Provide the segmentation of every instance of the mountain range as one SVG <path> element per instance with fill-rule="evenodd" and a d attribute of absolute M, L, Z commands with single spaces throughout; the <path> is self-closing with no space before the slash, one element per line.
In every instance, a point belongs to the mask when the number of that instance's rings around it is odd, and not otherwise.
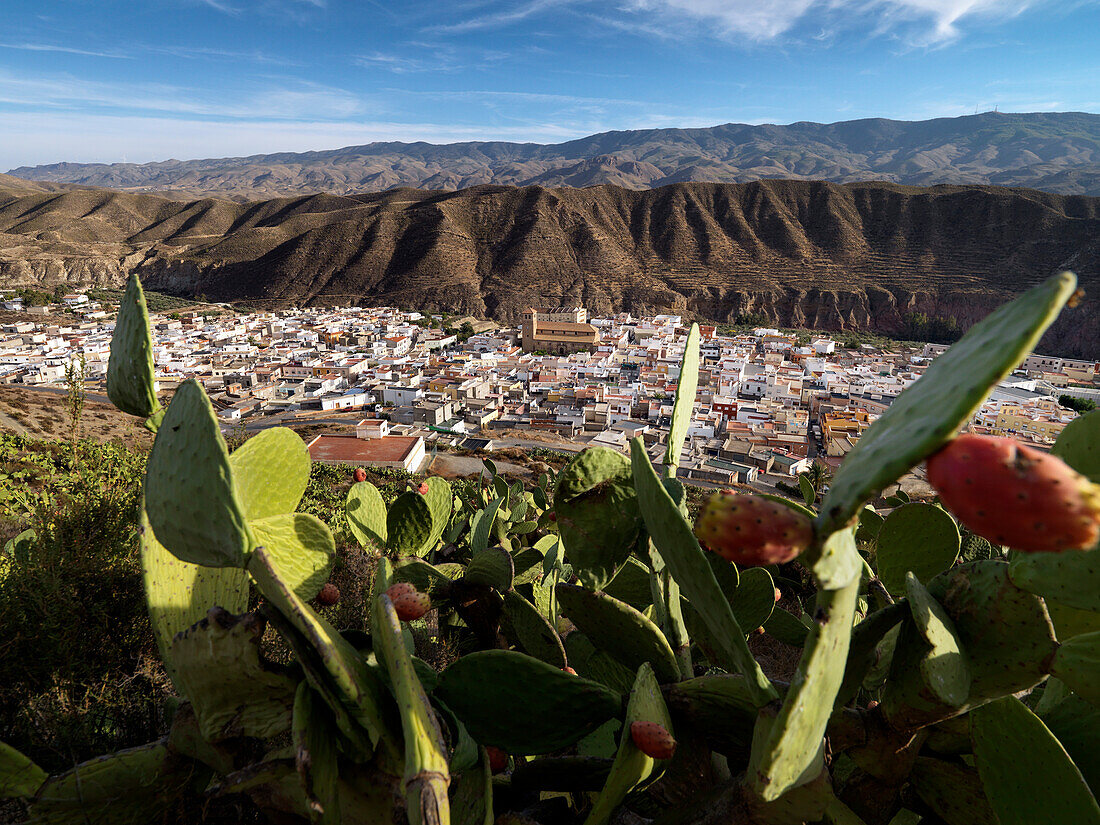
<path fill-rule="evenodd" d="M 946 183 L 1028 187 L 1061 194 L 1100 196 L 1100 115 L 1084 113 L 987 113 L 970 116 L 919 121 L 868 119 L 825 124 L 804 122 L 782 125 L 727 124 L 708 128 L 677 128 L 606 132 L 559 144 L 473 142 L 444 145 L 388 142 L 332 150 L 196 160 L 171 160 L 142 164 L 59 163 L 14 169 L 8 174 L 39 182 L 113 188 L 125 191 L 155 191 L 180 199 L 215 197 L 249 200 L 323 192 L 344 195 L 403 187 L 452 191 L 485 184 L 581 188 L 606 183 L 635 190 L 693 181 L 735 183 L 766 179 L 826 180 L 843 183 L 875 180 L 918 186 Z"/>
<path fill-rule="evenodd" d="M 605 184 L 583 189 L 484 185 L 453 192 L 402 189 L 345 196 L 322 194 L 239 203 L 213 198 L 185 201 L 165 197 L 0 178 L 0 282 L 6 286 L 117 285 L 135 271 L 149 288 L 266 308 L 294 305 L 389 305 L 515 320 L 532 304 L 585 303 L 596 315 L 626 310 L 641 314 L 672 312 L 723 323 L 747 318 L 784 325 L 903 333 L 914 313 L 967 327 L 1011 297 L 1061 268 L 1075 269 L 1087 294 L 1078 308 L 1062 316 L 1043 342 L 1044 352 L 1100 357 L 1100 198 L 981 186 L 907 187 L 889 183 L 840 184 L 818 181 L 762 181 L 742 184 L 678 183 L 643 191 Z"/>

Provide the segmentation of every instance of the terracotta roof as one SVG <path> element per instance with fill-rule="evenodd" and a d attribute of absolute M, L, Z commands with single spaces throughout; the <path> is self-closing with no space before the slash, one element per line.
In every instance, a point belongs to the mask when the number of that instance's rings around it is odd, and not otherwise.
<path fill-rule="evenodd" d="M 403 462 L 414 448 L 419 436 L 389 436 L 382 438 L 366 440 L 352 436 L 336 435 L 320 435 L 309 444 L 309 452 L 313 460 L 354 462 Z"/>

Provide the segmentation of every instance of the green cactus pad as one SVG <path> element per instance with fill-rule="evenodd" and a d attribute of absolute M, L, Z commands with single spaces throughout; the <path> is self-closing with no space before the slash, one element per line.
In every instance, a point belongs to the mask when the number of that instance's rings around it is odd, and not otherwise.
<path fill-rule="evenodd" d="M 514 562 L 511 555 L 505 550 L 499 547 L 488 549 L 475 555 L 467 567 L 463 578 L 468 583 L 488 586 L 493 588 L 499 592 L 504 593 L 511 589 L 514 575 Z"/>
<path fill-rule="evenodd" d="M 494 499 L 486 507 L 475 514 L 470 524 L 470 535 L 471 551 L 474 556 L 488 549 L 489 540 L 496 517 L 502 503 L 501 499 Z"/>
<path fill-rule="evenodd" d="M 646 721 L 658 723 L 674 735 L 674 730 L 671 718 L 652 670 L 648 664 L 643 664 L 639 669 L 628 703 L 618 750 L 606 782 L 591 812 L 585 821 L 585 825 L 605 825 L 619 805 L 633 789 L 663 773 L 664 763 L 653 759 L 640 751 L 634 744 L 629 728 L 635 721 Z"/>
<path fill-rule="evenodd" d="M 700 733 L 711 747 L 723 753 L 740 753 L 748 750 L 751 744 L 757 712 L 743 677 L 736 675 L 707 675 L 683 681 L 668 687 L 665 697 L 674 720 Z"/>
<path fill-rule="evenodd" d="M 860 578 L 865 563 L 856 548 L 854 529 L 841 529 L 830 534 L 803 554 L 800 561 L 811 570 L 820 590 L 835 590 L 847 587 L 852 581 Z"/>
<path fill-rule="evenodd" d="M 418 558 L 413 557 L 396 560 L 393 565 L 392 582 L 407 582 L 412 584 L 419 590 L 435 597 L 441 595 L 445 590 L 449 590 L 452 580 L 446 575 L 434 566 Z"/>
<path fill-rule="evenodd" d="M 909 615 L 907 604 L 898 602 L 891 604 L 868 616 L 854 627 L 842 686 L 836 700 L 837 708 L 846 705 L 855 698 L 868 673 L 877 662 L 880 650 L 880 644 L 888 632 Z"/>
<path fill-rule="evenodd" d="M 310 458 L 308 450 L 301 437 L 288 428 L 277 427 L 264 430 L 248 440 L 230 455 L 230 465 L 237 499 L 246 518 L 251 521 L 293 512 L 297 507 L 309 481 L 310 469 Z"/>
<path fill-rule="evenodd" d="M 740 627 L 753 630 L 764 625 L 775 609 L 775 583 L 767 569 L 758 567 L 745 569 L 740 572 L 738 585 L 734 591 L 728 594 L 731 608 Z"/>
<path fill-rule="evenodd" d="M 439 723 L 414 668 L 403 639 L 402 626 L 390 599 L 384 592 L 372 599 L 372 636 L 376 655 L 388 674 L 392 691 L 398 705 L 405 745 L 403 778 L 407 809 L 410 825 L 435 825 L 449 821 L 449 803 L 447 788 L 450 781 L 447 751 Z M 388 580 L 388 570 L 382 574 L 383 581 Z M 388 566 L 388 562 L 382 559 L 381 566 Z"/>
<path fill-rule="evenodd" d="M 679 671 L 675 656 L 666 638 L 659 628 L 641 613 L 628 605 L 600 592 L 594 592 L 573 585 L 559 584 L 556 589 L 561 612 L 599 648 L 633 671 L 646 661 L 651 664 L 659 682 L 668 683 L 678 681 Z"/>
<path fill-rule="evenodd" d="M 1059 641 L 1064 642 L 1078 635 L 1100 631 L 1100 613 L 1092 611 L 1078 609 L 1066 606 L 1049 598 L 1043 598 Z"/>
<path fill-rule="evenodd" d="M 1095 483 L 1100 483 L 1100 410 L 1093 410 L 1074 419 L 1060 433 L 1050 453 L 1059 457 L 1075 470 L 1088 478 Z"/>
<path fill-rule="evenodd" d="M 422 556 L 426 555 L 435 548 L 448 524 L 452 511 L 453 492 L 451 486 L 445 479 L 438 477 L 429 477 L 424 482 L 427 486 L 427 491 L 423 497 L 428 505 L 431 516 L 432 527 L 428 537 L 423 544 L 418 555 Z"/>
<path fill-rule="evenodd" d="M 197 381 L 189 380 L 179 386 L 162 423 L 147 462 L 145 485 L 145 504 L 150 523 L 163 546 L 183 561 L 210 567 L 244 567 L 252 545 L 242 508 L 236 497 L 228 453 L 209 399 Z"/>
<path fill-rule="evenodd" d="M 514 570 L 513 587 L 538 582 L 543 578 L 543 568 L 544 555 L 533 548 L 526 548 L 513 554 L 513 564 Z"/>
<path fill-rule="evenodd" d="M 364 547 L 385 548 L 387 543 L 387 509 L 381 494 L 375 486 L 368 481 L 354 483 L 349 489 L 345 507 L 345 511 L 349 527 L 357 542 Z"/>
<path fill-rule="evenodd" d="M 152 417 L 160 408 L 157 397 L 151 333 L 144 295 L 138 275 L 131 275 L 120 305 L 111 341 L 106 382 L 108 396 L 114 406 L 126 413 L 144 418 Z"/>
<path fill-rule="evenodd" d="M 765 801 L 773 801 L 801 782 L 820 748 L 831 713 L 844 676 L 860 582 L 858 576 L 846 587 L 838 590 L 819 590 L 814 624 L 805 643 L 799 665 L 775 722 L 766 736 L 753 747 L 754 764 L 750 764 L 748 776 L 758 795 Z"/>
<path fill-rule="evenodd" d="M 986 795 L 1001 825 L 1035 825 L 1039 823 L 1063 823 L 1077 825 L 1097 825 L 1100 821 L 1100 808 L 1080 773 L 1049 729 L 1018 699 L 1009 695 L 978 708 L 971 714 L 972 734 L 975 760 Z"/>
<path fill-rule="evenodd" d="M 870 543 L 876 540 L 880 530 L 886 519 L 869 506 L 864 506 L 859 513 L 859 527 L 856 534 L 857 543 Z"/>
<path fill-rule="evenodd" d="M 0 799 L 6 799 L 33 796 L 43 783 L 48 779 L 48 775 L 38 765 L 18 751 L 0 741 Z"/>
<path fill-rule="evenodd" d="M 302 513 L 286 513 L 250 522 L 250 527 L 257 545 L 265 547 L 275 562 L 285 582 L 289 584 L 304 602 L 314 598 L 329 578 L 335 551 L 334 539 L 326 524 L 313 515 Z"/>
<path fill-rule="evenodd" d="M 493 806 L 493 788 L 492 775 L 487 754 L 483 748 L 475 748 L 479 758 L 474 765 L 457 776 L 452 787 L 452 825 L 494 825 Z"/>
<path fill-rule="evenodd" d="M 586 448 L 563 469 L 555 494 L 554 505 L 558 529 L 568 557 L 582 583 L 592 589 L 600 589 L 610 582 L 633 550 L 641 527 L 637 498 L 632 484 L 630 463 L 622 454 L 607 448 Z"/>
<path fill-rule="evenodd" d="M 245 570 L 227 567 L 205 567 L 180 560 L 157 541 L 143 508 L 140 518 L 140 552 L 147 605 L 151 624 L 165 668 L 176 687 L 180 688 L 171 648 L 174 636 L 204 618 L 211 607 L 219 606 L 234 614 L 244 613 L 247 608 L 249 592 L 249 576 Z"/>
<path fill-rule="evenodd" d="M 919 668 L 928 646 L 916 632 L 906 632 L 905 626 L 898 639 L 891 672 L 882 700 L 882 709 L 890 724 L 899 729 L 912 729 L 943 720 L 996 698 L 1028 689 L 1044 679 L 1057 645 L 1051 624 L 1042 600 L 1015 587 L 1008 577 L 1008 564 L 998 561 L 987 560 L 958 565 L 929 582 L 928 590 L 932 598 L 944 607 L 967 654 L 972 679 L 967 702 L 959 708 L 940 702 L 925 687 Z"/>
<path fill-rule="evenodd" d="M 476 740 L 485 745 L 493 745 L 513 754 L 542 754 L 570 746 L 620 711 L 621 696 L 598 683 L 566 673 L 555 667 L 523 654 L 510 651 L 491 650 L 476 652 L 462 657 L 445 670 L 436 693 L 464 723 Z"/>
<path fill-rule="evenodd" d="M 693 323 L 688 334 L 683 355 L 668 438 L 664 464 L 674 472 L 678 466 L 685 438 L 691 422 L 698 384 L 700 333 L 698 324 Z"/>
<path fill-rule="evenodd" d="M 946 825 L 1000 825 L 986 798 L 978 772 L 972 767 L 928 757 L 917 757 L 909 777 L 913 788 L 919 796 Z"/>
<path fill-rule="evenodd" d="M 742 673 L 750 684 L 757 704 L 763 705 L 775 698 L 776 693 L 749 650 L 744 635 L 733 614 L 729 604 L 691 528 L 665 486 L 656 475 L 641 438 L 632 441 L 632 469 L 641 511 L 653 543 L 685 595 L 704 621 L 721 657 L 718 664 L 730 671 Z"/>
<path fill-rule="evenodd" d="M 1041 719 L 1062 745 L 1082 774 L 1094 795 L 1100 799 L 1100 750 L 1095 746 L 1100 739 L 1100 708 L 1090 704 L 1077 695 L 1069 694 L 1051 708 L 1039 713 Z"/>
<path fill-rule="evenodd" d="M 878 534 L 875 560 L 878 576 L 891 595 L 900 597 L 906 594 L 906 573 L 913 572 L 920 581 L 928 581 L 953 565 L 960 550 L 960 532 L 952 517 L 942 509 L 931 504 L 911 503 L 897 508 L 887 517 Z"/>
<path fill-rule="evenodd" d="M 951 439 L 959 427 L 969 420 L 992 390 L 1034 347 L 1076 288 L 1076 277 L 1071 273 L 1061 273 L 991 313 L 931 364 L 920 379 L 895 399 L 888 410 L 863 434 L 834 477 L 822 505 L 821 531 L 827 533 L 848 522 L 859 510 L 862 504 Z"/>
<path fill-rule="evenodd" d="M 321 617 L 299 598 L 292 587 L 281 575 L 275 560 L 264 548 L 257 548 L 250 559 L 249 570 L 260 591 L 302 636 L 317 656 L 324 671 L 331 680 L 330 690 L 339 702 L 338 721 L 341 710 L 369 733 L 373 745 L 381 741 L 396 755 L 400 737 L 389 724 L 385 688 L 369 670 L 361 655 Z M 314 687 L 319 689 L 319 682 L 310 680 Z"/>
<path fill-rule="evenodd" d="M 563 668 L 567 666 L 565 649 L 558 634 L 546 617 L 541 614 L 537 607 L 514 591 L 510 591 L 504 595 L 504 609 L 516 636 L 516 640 L 527 654 L 539 659 L 555 667 Z"/>
<path fill-rule="evenodd" d="M 1069 607 L 1100 612 L 1100 547 L 1086 551 L 1068 551 L 1056 554 L 1050 553 L 1017 554 L 1010 563 L 1009 575 L 1016 586 L 1031 593 L 1055 600 Z"/>
<path fill-rule="evenodd" d="M 792 613 L 782 608 L 776 607 L 763 626 L 766 633 L 781 642 L 790 646 L 797 647 L 803 647 L 811 629 Z"/>
<path fill-rule="evenodd" d="M 1095 706 L 1100 707 L 1100 631 L 1077 636 L 1062 644 L 1055 654 L 1051 668 L 1051 674 L 1060 679 L 1081 697 Z"/>
<path fill-rule="evenodd" d="M 300 682 L 293 703 L 293 723 L 292 730 L 297 772 L 314 819 L 322 825 L 340 825 L 339 770 L 335 726 L 328 710 L 305 681 Z"/>
<path fill-rule="evenodd" d="M 610 596 L 628 604 L 638 610 L 644 610 L 653 603 L 653 596 L 650 584 L 650 573 L 646 566 L 631 556 L 622 566 L 612 581 L 608 583 L 604 590 Z"/>
<path fill-rule="evenodd" d="M 421 555 L 424 547 L 433 530 L 431 511 L 425 497 L 416 492 L 405 492 L 397 497 L 389 508 L 387 516 L 387 549 L 395 555 Z"/>
<path fill-rule="evenodd" d="M 565 643 L 569 663 L 581 676 L 600 683 L 621 694 L 627 694 L 631 690 L 635 676 L 630 670 L 608 654 L 599 649 L 581 632 L 575 631 L 566 636 Z"/>
<path fill-rule="evenodd" d="M 803 500 L 807 507 L 812 507 L 816 500 L 817 496 L 817 492 L 812 483 L 806 474 L 798 474 L 799 487 Z"/>
<path fill-rule="evenodd" d="M 296 683 L 285 669 L 261 659 L 259 645 L 267 623 L 254 614 L 235 616 L 220 608 L 212 608 L 203 620 L 176 636 L 172 644 L 172 659 L 175 664 L 181 689 L 191 701 L 204 739 L 212 743 L 240 736 L 270 739 L 289 728 Z"/>
<path fill-rule="evenodd" d="M 928 646 L 919 666 L 926 685 L 938 700 L 957 707 L 965 702 L 969 693 L 971 677 L 967 655 L 961 644 L 953 622 L 944 609 L 928 592 L 913 573 L 906 574 L 906 592 L 912 616 L 921 635 Z"/>
<path fill-rule="evenodd" d="M 199 768 L 194 762 L 171 753 L 165 741 L 160 741 L 94 759 L 79 765 L 67 773 L 49 778 L 40 788 L 30 807 L 30 821 L 36 825 L 146 825 L 151 822 L 160 822 L 173 808 L 192 783 Z"/>

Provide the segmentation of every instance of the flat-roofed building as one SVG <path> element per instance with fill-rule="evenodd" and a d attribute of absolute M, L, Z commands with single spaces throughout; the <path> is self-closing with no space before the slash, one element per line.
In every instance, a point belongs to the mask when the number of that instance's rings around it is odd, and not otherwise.
<path fill-rule="evenodd" d="M 569 308 L 558 308 L 547 310 L 529 309 L 525 312 L 522 327 L 522 346 L 525 351 L 541 351 L 554 354 L 565 354 L 593 350 L 599 341 L 599 333 L 594 325 L 587 323 L 587 312 L 583 307 Z"/>

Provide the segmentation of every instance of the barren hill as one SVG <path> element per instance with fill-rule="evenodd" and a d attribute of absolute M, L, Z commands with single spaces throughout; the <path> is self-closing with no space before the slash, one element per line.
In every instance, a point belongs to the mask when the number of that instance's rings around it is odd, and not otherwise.
<path fill-rule="evenodd" d="M 968 326 L 1003 301 L 1062 267 L 1076 270 L 1085 289 L 1100 295 L 1100 198 L 1054 195 L 1030 190 L 947 186 L 921 189 L 885 184 L 766 181 L 746 184 L 686 183 L 640 191 L 605 185 L 584 189 L 483 186 L 448 194 L 408 189 L 352 196 L 323 195 L 242 203 L 211 199 L 181 202 L 154 196 L 89 189 L 54 193 L 0 192 L 0 283 L 6 285 L 69 282 L 118 284 L 134 270 L 154 289 L 273 308 L 290 305 L 385 304 L 514 319 L 531 303 L 582 302 L 598 313 L 675 311 L 702 319 L 729 321 L 752 314 L 783 324 L 902 332 L 906 314 L 917 311 Z M 1044 346 L 1059 353 L 1100 356 L 1100 304 L 1092 294 L 1050 334 Z"/>
<path fill-rule="evenodd" d="M 992 113 L 914 122 L 871 119 L 824 124 L 805 122 L 782 125 L 727 124 L 708 128 L 639 130 L 602 133 L 556 145 L 480 142 L 444 145 L 387 142 L 322 151 L 138 164 L 93 164 L 63 163 L 14 169 L 10 173 L 26 179 L 137 191 L 172 191 L 172 197 L 223 196 L 241 200 L 322 192 L 348 194 L 402 187 L 455 190 L 482 184 L 564 186 L 581 187 L 606 183 L 640 190 L 684 181 L 741 182 L 763 179 L 808 179 L 847 182 L 881 180 L 909 185 L 980 184 L 1030 187 L 1065 194 L 1100 195 L 1100 115 L 1081 113 Z"/>

